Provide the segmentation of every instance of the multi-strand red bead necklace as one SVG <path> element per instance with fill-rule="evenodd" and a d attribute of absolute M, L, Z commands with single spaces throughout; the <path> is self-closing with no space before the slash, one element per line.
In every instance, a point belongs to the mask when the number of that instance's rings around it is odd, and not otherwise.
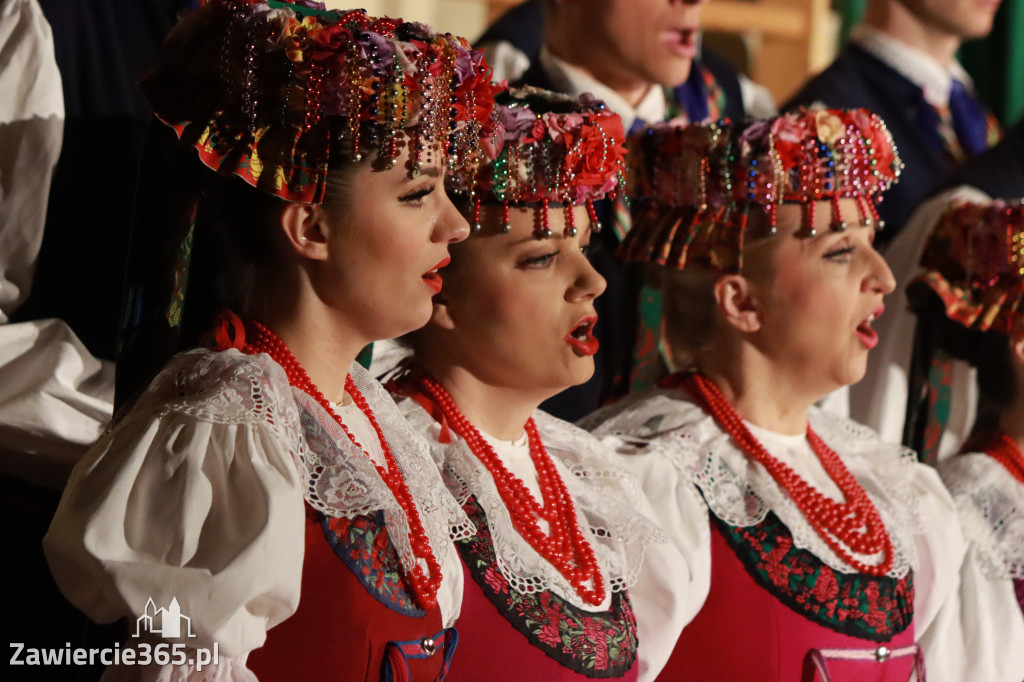
<path fill-rule="evenodd" d="M 490 444 L 456 406 L 450 395 L 440 384 L 421 374 L 415 377 L 420 390 L 434 402 L 451 428 L 464 440 L 477 458 L 491 474 L 500 495 L 520 536 L 566 578 L 583 601 L 594 606 L 602 605 L 606 595 L 604 581 L 596 560 L 593 548 L 579 527 L 575 505 L 540 437 L 532 417 L 525 425 L 531 459 L 535 467 L 543 502 L 542 506 L 522 481 L 508 470 Z M 542 518 L 550 525 L 546 535 L 537 523 Z"/>
<path fill-rule="evenodd" d="M 1020 483 L 1024 485 L 1024 456 L 1014 439 L 1005 434 L 1000 432 L 987 442 L 984 452 L 998 462 Z"/>
<path fill-rule="evenodd" d="M 894 559 L 891 539 L 875 506 L 862 486 L 849 471 L 835 452 L 808 426 L 807 439 L 826 472 L 845 497 L 842 503 L 823 494 L 808 483 L 789 466 L 770 454 L 748 429 L 740 416 L 712 381 L 700 374 L 692 373 L 681 376 L 676 375 L 660 385 L 665 387 L 682 386 L 696 399 L 701 406 L 747 455 L 762 465 L 794 502 L 818 534 L 837 555 L 858 571 L 872 576 L 884 576 L 892 567 Z M 878 565 L 871 565 L 858 560 L 849 549 L 864 556 L 884 553 L 884 561 Z"/>
<path fill-rule="evenodd" d="M 404 478 L 370 406 L 356 386 L 350 374 L 346 379 L 345 389 L 360 410 L 367 418 L 376 433 L 384 455 L 385 465 L 381 466 L 374 461 L 345 425 L 321 391 L 314 385 L 305 370 L 284 342 L 268 328 L 256 321 L 249 321 L 248 326 L 254 333 L 249 334 L 240 349 L 248 354 L 266 353 L 283 368 L 291 385 L 309 395 L 331 415 L 354 445 L 362 450 L 374 465 L 383 480 L 398 502 L 406 517 L 409 527 L 409 539 L 416 563 L 411 572 L 405 572 L 404 577 L 415 601 L 423 610 L 429 610 L 436 606 L 438 590 L 442 579 L 440 566 L 432 551 L 418 511 Z M 428 567 L 425 573 L 420 561 Z"/>

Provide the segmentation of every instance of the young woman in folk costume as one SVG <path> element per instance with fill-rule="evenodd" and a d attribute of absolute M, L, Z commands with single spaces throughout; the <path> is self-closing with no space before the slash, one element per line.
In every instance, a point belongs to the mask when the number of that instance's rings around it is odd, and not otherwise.
<path fill-rule="evenodd" d="M 939 473 L 954 497 L 969 549 L 960 574 L 960 598 L 944 607 L 922 640 L 932 680 L 1018 681 L 1024 678 L 1024 454 L 1024 307 L 1024 207 L 1020 202 L 956 200 L 936 219 L 920 260 L 925 271 L 906 289 L 912 307 L 936 338 L 936 344 L 951 357 L 965 360 L 978 370 L 979 404 L 973 435 L 962 449 L 963 454 L 940 461 Z"/>
<path fill-rule="evenodd" d="M 594 300 L 606 286 L 584 253 L 597 226 L 591 203 L 614 191 L 620 176 L 624 152 L 621 120 L 593 98 L 581 100 L 531 88 L 498 96 L 500 156 L 477 174 L 455 174 L 449 189 L 460 196 L 475 233 L 452 252 L 430 324 L 412 335 L 413 362 L 387 386 L 410 399 L 398 404 L 412 424 L 434 442 L 434 456 L 449 487 L 477 528 L 476 534 L 457 543 L 466 575 L 460 623 L 460 657 L 451 665 L 450 680 L 523 680 L 636 679 L 638 634 L 626 589 L 634 583 L 647 547 L 661 532 L 640 512 L 643 502 L 639 489 L 592 436 L 537 409 L 542 400 L 591 377 L 596 349 Z"/>
<path fill-rule="evenodd" d="M 815 401 L 862 376 L 868 352 L 879 341 L 871 326 L 893 286 L 892 274 L 872 245 L 877 220 L 873 202 L 898 176 L 901 164 L 883 123 L 868 112 L 819 110 L 790 114 L 760 122 L 684 127 L 658 125 L 635 141 L 636 222 L 624 245 L 624 257 L 649 262 L 665 296 L 666 330 L 679 371 L 649 392 L 632 396 L 589 417 L 586 423 L 622 451 L 639 476 L 658 519 L 673 538 L 684 538 L 683 552 L 710 551 L 710 587 L 702 607 L 675 644 L 661 679 L 768 680 L 907 680 L 922 661 L 914 640 L 953 588 L 962 551 L 951 500 L 933 470 L 917 463 L 912 452 L 883 442 L 865 428 L 814 407 Z M 678 498 L 694 487 L 704 499 L 707 519 L 697 539 L 677 529 L 687 520 Z"/>
<path fill-rule="evenodd" d="M 473 163 L 494 109 L 488 68 L 463 40 L 396 19 L 367 17 L 362 10 L 330 14 L 313 3 L 293 5 L 214 0 L 184 20 L 167 42 L 173 57 L 142 82 L 158 116 L 206 166 L 238 178 L 219 178 L 200 205 L 192 264 L 203 258 L 219 277 L 219 290 L 199 292 L 231 307 L 215 324 L 207 347 L 178 354 L 76 467 L 46 540 L 47 556 L 59 585 L 72 602 L 95 620 L 134 619 L 176 601 L 195 635 L 161 643 L 220 650 L 217 672 L 198 671 L 175 656 L 175 666 L 124 667 L 121 672 L 148 679 L 313 680 L 438 679 L 457 643 L 451 627 L 461 604 L 462 573 L 451 539 L 468 535 L 472 525 L 443 485 L 424 440 L 406 425 L 388 394 L 353 361 L 367 342 L 408 332 L 427 322 L 450 244 L 467 236 L 470 227 L 447 198 L 442 184 L 447 167 Z M 219 218 L 215 235 L 203 218 Z"/>

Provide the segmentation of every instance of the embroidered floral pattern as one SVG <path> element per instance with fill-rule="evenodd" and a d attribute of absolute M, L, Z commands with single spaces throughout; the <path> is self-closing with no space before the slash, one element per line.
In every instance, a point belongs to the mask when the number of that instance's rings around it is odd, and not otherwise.
<path fill-rule="evenodd" d="M 591 678 L 615 678 L 623 676 L 635 663 L 637 649 L 636 621 L 625 592 L 613 592 L 610 611 L 592 613 L 577 609 L 551 591 L 523 594 L 511 588 L 497 566 L 491 536 L 483 510 L 471 496 L 463 508 L 478 529 L 477 535 L 457 543 L 461 554 L 474 580 L 502 615 L 535 646 L 567 668 Z"/>
<path fill-rule="evenodd" d="M 794 547 L 792 538 L 786 526 L 770 511 L 763 522 L 749 527 L 732 527 L 713 516 L 715 524 L 737 556 L 757 582 L 785 604 L 814 622 L 842 634 L 878 642 L 888 641 L 909 627 L 913 618 L 913 572 L 899 579 L 888 577 L 878 578 L 861 574 L 848 574 L 836 571 L 806 550 Z"/>
<path fill-rule="evenodd" d="M 351 519 L 320 516 L 321 524 L 326 538 L 336 553 L 354 573 L 370 594 L 393 610 L 404 615 L 421 617 L 426 614 L 417 607 L 402 578 L 400 562 L 391 542 L 380 511 L 369 515 L 359 516 Z"/>

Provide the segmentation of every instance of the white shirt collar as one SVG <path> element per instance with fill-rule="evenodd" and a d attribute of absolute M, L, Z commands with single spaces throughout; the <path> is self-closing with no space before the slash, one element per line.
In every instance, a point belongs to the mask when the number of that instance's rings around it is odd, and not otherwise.
<path fill-rule="evenodd" d="M 942 65 L 929 55 L 875 28 L 862 24 L 855 28 L 850 36 L 851 41 L 922 89 L 926 101 L 934 107 L 948 107 L 953 78 L 961 81 L 969 91 L 973 90 L 973 80 L 955 59 L 947 66 Z"/>
<path fill-rule="evenodd" d="M 664 89 L 657 86 L 651 86 L 645 96 L 635 108 L 628 104 L 623 97 L 587 73 L 582 69 L 563 60 L 554 55 L 544 45 L 539 54 L 540 64 L 556 89 L 567 94 L 577 97 L 587 92 L 604 101 L 609 109 L 622 117 L 625 130 L 629 130 L 637 118 L 652 122 L 664 120 L 669 109 Z"/>

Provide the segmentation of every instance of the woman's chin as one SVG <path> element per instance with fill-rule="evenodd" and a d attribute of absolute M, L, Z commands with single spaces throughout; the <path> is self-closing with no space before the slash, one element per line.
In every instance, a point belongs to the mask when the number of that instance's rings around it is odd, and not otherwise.
<path fill-rule="evenodd" d="M 417 306 L 417 309 L 411 311 L 400 320 L 395 318 L 393 326 L 395 332 L 386 338 L 396 338 L 423 328 L 429 323 L 433 312 L 433 303 L 428 299 L 426 306 Z"/>
<path fill-rule="evenodd" d="M 592 378 L 595 370 L 594 360 L 592 356 L 584 356 L 575 359 L 575 363 L 572 382 L 564 388 L 567 388 L 584 384 Z"/>

